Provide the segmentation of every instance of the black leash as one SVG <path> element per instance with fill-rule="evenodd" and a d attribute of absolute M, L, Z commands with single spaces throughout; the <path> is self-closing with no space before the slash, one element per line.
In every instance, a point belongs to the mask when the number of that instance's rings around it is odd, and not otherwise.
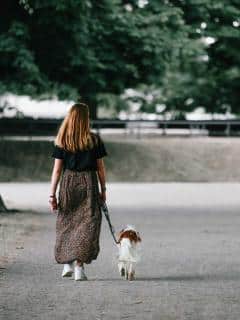
<path fill-rule="evenodd" d="M 106 203 L 107 202 L 101 201 L 100 206 L 102 210 L 103 211 L 109 226 L 110 231 L 115 242 L 116 244 L 120 243 L 116 240 L 115 234 L 115 231 L 113 226 L 111 222 L 108 210 Z"/>

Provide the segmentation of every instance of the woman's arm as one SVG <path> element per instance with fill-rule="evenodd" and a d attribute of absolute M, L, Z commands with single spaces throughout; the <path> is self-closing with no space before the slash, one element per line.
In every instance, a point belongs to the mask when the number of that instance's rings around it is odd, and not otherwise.
<path fill-rule="evenodd" d="M 106 201 L 106 174 L 104 162 L 103 158 L 99 158 L 98 160 L 97 158 L 97 173 L 99 178 L 101 189 L 101 197 L 103 201 Z"/>
<path fill-rule="evenodd" d="M 56 158 L 54 162 L 54 164 L 51 178 L 50 197 L 51 210 L 56 210 L 57 208 L 56 193 L 58 182 L 59 182 L 63 166 L 63 159 L 58 159 Z"/>

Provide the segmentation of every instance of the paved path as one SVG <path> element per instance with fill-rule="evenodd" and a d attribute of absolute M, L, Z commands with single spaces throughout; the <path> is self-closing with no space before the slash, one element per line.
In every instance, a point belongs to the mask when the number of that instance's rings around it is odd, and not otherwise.
<path fill-rule="evenodd" d="M 18 249 L 15 258 L 0 275 L 0 320 L 56 319 L 60 320 L 73 319 L 89 320 L 106 319 L 112 320 L 116 319 L 199 320 L 240 320 L 240 237 L 239 233 L 240 219 L 240 185 L 236 184 L 147 184 L 143 185 L 133 184 L 109 184 L 109 207 L 116 230 L 128 223 L 135 224 L 143 237 L 142 250 L 143 258 L 137 269 L 137 280 L 133 282 L 122 281 L 117 273 L 116 260 L 116 250 L 105 221 L 103 220 L 101 236 L 101 251 L 97 260 L 86 267 L 89 282 L 76 282 L 72 279 L 61 279 L 62 266 L 56 263 L 53 256 L 53 247 L 55 239 L 55 216 L 49 212 L 44 202 L 48 191 L 48 184 L 12 184 L 0 184 L 0 191 L 12 206 L 35 209 L 35 213 L 22 213 L 7 219 L 19 219 L 19 225 L 32 223 L 32 227 L 25 231 L 17 241 L 22 241 L 22 249 Z M 32 197 L 27 199 L 23 195 L 32 190 Z"/>

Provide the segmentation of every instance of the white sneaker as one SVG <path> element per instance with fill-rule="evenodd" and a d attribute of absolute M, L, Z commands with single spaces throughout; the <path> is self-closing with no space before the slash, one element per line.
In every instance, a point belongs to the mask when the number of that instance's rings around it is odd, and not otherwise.
<path fill-rule="evenodd" d="M 84 268 L 75 264 L 74 272 L 75 278 L 76 281 L 80 281 L 87 280 L 87 277 L 84 271 Z"/>
<path fill-rule="evenodd" d="M 64 267 L 62 273 L 62 277 L 71 277 L 73 273 L 72 264 L 64 264 Z"/>

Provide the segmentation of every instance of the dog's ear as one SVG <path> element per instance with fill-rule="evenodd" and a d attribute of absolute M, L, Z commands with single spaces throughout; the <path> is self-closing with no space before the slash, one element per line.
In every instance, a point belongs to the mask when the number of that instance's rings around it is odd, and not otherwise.
<path fill-rule="evenodd" d="M 122 233 L 124 232 L 124 229 L 123 229 L 118 233 L 118 237 L 117 241 L 120 242 Z"/>
<path fill-rule="evenodd" d="M 123 229 L 122 229 L 119 233 L 120 236 L 123 232 L 125 230 Z"/>
<path fill-rule="evenodd" d="M 137 232 L 137 238 L 138 242 L 141 242 L 142 240 L 139 234 L 139 232 Z"/>

